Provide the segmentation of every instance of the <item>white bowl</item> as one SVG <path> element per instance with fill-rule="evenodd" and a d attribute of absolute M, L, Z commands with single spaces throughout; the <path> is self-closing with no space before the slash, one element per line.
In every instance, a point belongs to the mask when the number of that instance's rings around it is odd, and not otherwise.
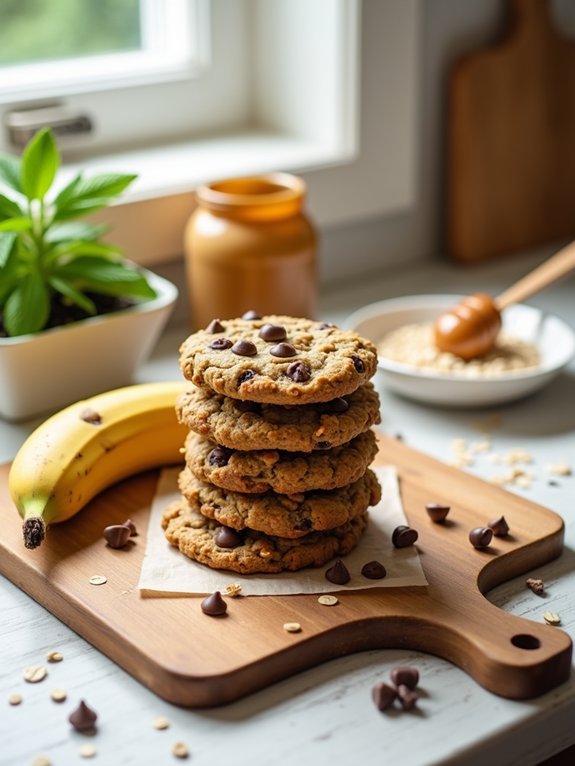
<path fill-rule="evenodd" d="M 379 356 L 378 367 L 385 385 L 402 396 L 422 402 L 452 407 L 493 405 L 519 399 L 545 386 L 569 363 L 575 352 L 575 335 L 567 325 L 557 317 L 545 314 L 536 308 L 521 304 L 508 307 L 503 313 L 503 328 L 518 338 L 535 343 L 540 351 L 541 363 L 535 368 L 474 378 L 458 374 L 422 370 Z M 443 311 L 455 305 L 463 297 L 456 295 L 420 295 L 386 300 L 366 306 L 353 313 L 346 321 L 347 326 L 377 344 L 386 333 L 403 325 L 433 320 Z"/>

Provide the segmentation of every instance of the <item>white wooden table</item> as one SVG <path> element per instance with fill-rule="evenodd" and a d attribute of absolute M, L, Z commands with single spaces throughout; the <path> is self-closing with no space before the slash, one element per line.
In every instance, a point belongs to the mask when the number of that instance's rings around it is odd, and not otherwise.
<path fill-rule="evenodd" d="M 546 695 L 527 702 L 508 701 L 488 693 L 457 668 L 440 659 L 415 652 L 385 650 L 360 653 L 326 663 L 228 706 L 207 710 L 187 710 L 174 707 L 155 696 L 8 581 L 0 579 L 0 765 L 24 766 L 43 753 L 54 766 L 83 762 L 78 749 L 87 742 L 98 749 L 93 760 L 107 764 L 168 764 L 177 761 L 170 751 L 175 740 L 187 743 L 193 763 L 199 766 L 233 762 L 235 766 L 301 766 L 398 763 L 404 766 L 457 763 L 463 766 L 486 764 L 530 766 L 575 742 L 575 678 Z M 563 628 L 575 639 L 575 477 L 558 477 L 553 485 L 543 468 L 549 463 L 568 462 L 575 469 L 575 370 L 573 366 L 544 391 L 524 401 L 495 409 L 502 423 L 491 431 L 492 450 L 499 453 L 519 447 L 532 453 L 535 481 L 530 489 L 512 489 L 560 513 L 566 521 L 566 545 L 562 557 L 533 573 L 547 584 L 547 597 L 541 600 L 526 588 L 524 576 L 497 588 L 488 597 L 502 608 L 538 621 L 546 610 L 560 614 Z M 403 294 L 484 290 L 495 294 L 544 257 L 541 252 L 534 257 L 462 272 L 442 264 L 421 268 L 417 273 L 386 275 L 364 284 L 331 291 L 323 297 L 321 317 L 338 323 L 362 304 Z M 492 411 L 454 411 L 434 409 L 403 400 L 381 389 L 383 428 L 391 434 L 400 433 L 410 446 L 450 462 L 453 439 L 479 440 L 478 424 L 485 424 Z M 420 670 L 422 696 L 416 711 L 389 715 L 378 712 L 371 701 L 371 688 L 377 681 L 388 680 L 390 668 L 399 663 L 415 664 Z M 141 381 L 180 377 L 175 354 L 186 328 L 171 328 L 163 337 L 152 359 L 141 371 Z M 557 313 L 575 327 L 575 282 L 573 278 L 533 299 L 530 303 Z M 66 718 L 82 697 L 99 713 L 99 727 L 94 738 L 73 732 Z M 9 424 L 0 422 L 0 461 L 10 459 L 35 423 Z M 46 652 L 57 649 L 65 656 L 61 663 L 48 665 L 50 677 L 34 686 L 21 680 L 24 666 L 45 663 Z M 481 454 L 466 470 L 487 478 L 500 470 Z M 68 700 L 59 704 L 49 698 L 50 691 L 57 687 L 67 690 Z M 160 715 L 170 720 L 170 728 L 158 732 L 152 724 Z M 24 697 L 21 706 L 9 706 L 7 697 L 16 692 Z"/>

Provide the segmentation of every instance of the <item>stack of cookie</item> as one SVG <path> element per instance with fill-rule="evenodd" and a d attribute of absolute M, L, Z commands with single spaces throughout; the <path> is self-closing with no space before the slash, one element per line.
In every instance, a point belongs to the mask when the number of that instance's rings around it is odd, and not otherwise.
<path fill-rule="evenodd" d="M 178 399 L 177 418 L 191 430 L 185 444 L 186 465 L 178 480 L 182 498 L 167 509 L 162 524 L 168 541 L 189 557 L 210 567 L 243 573 L 274 573 L 322 565 L 334 557 L 345 555 L 356 546 L 367 525 L 368 507 L 380 501 L 380 488 L 374 473 L 368 467 L 378 450 L 371 426 L 379 421 L 379 398 L 370 380 L 376 370 L 377 358 L 375 346 L 353 333 L 324 323 L 282 316 L 261 317 L 251 311 L 240 319 L 213 322 L 205 329 L 190 336 L 181 346 L 180 365 L 185 378 L 195 384 Z"/>

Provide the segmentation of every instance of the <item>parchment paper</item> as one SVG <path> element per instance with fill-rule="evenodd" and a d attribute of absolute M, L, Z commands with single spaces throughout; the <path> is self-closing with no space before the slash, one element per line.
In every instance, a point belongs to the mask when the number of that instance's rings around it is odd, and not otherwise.
<path fill-rule="evenodd" d="M 345 557 L 345 564 L 351 575 L 351 581 L 345 586 L 332 584 L 323 575 L 332 562 L 322 567 L 273 575 L 239 575 L 233 572 L 213 570 L 189 559 L 168 543 L 161 527 L 161 517 L 168 504 L 180 497 L 177 487 L 178 469 L 166 469 L 161 473 L 151 510 L 147 542 L 138 588 L 146 596 L 158 596 L 175 593 L 196 596 L 209 594 L 217 590 L 224 591 L 228 584 L 237 583 L 241 585 L 243 595 L 287 595 L 373 588 L 423 585 L 427 584 L 416 546 L 396 550 L 391 543 L 391 534 L 398 525 L 407 524 L 401 501 L 396 471 L 392 466 L 374 468 L 382 487 L 382 501 L 369 510 L 369 524 L 357 548 Z M 374 559 L 380 561 L 387 570 L 386 578 L 379 580 L 369 580 L 361 575 L 361 569 L 365 563 Z"/>

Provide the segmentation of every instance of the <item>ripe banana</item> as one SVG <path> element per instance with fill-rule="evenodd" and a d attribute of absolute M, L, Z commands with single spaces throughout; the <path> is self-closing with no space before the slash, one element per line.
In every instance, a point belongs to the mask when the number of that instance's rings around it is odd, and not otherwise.
<path fill-rule="evenodd" d="M 181 381 L 133 385 L 107 392 L 73 404 L 50 417 L 27 438 L 14 459 L 9 474 L 9 491 L 23 521 L 24 546 L 32 549 L 41 545 L 47 525 L 69 519 L 105 488 L 122 479 L 139 472 L 163 465 L 179 463 L 183 460 L 182 448 L 188 430 L 178 423 L 175 411 L 176 398 L 185 388 Z"/>

